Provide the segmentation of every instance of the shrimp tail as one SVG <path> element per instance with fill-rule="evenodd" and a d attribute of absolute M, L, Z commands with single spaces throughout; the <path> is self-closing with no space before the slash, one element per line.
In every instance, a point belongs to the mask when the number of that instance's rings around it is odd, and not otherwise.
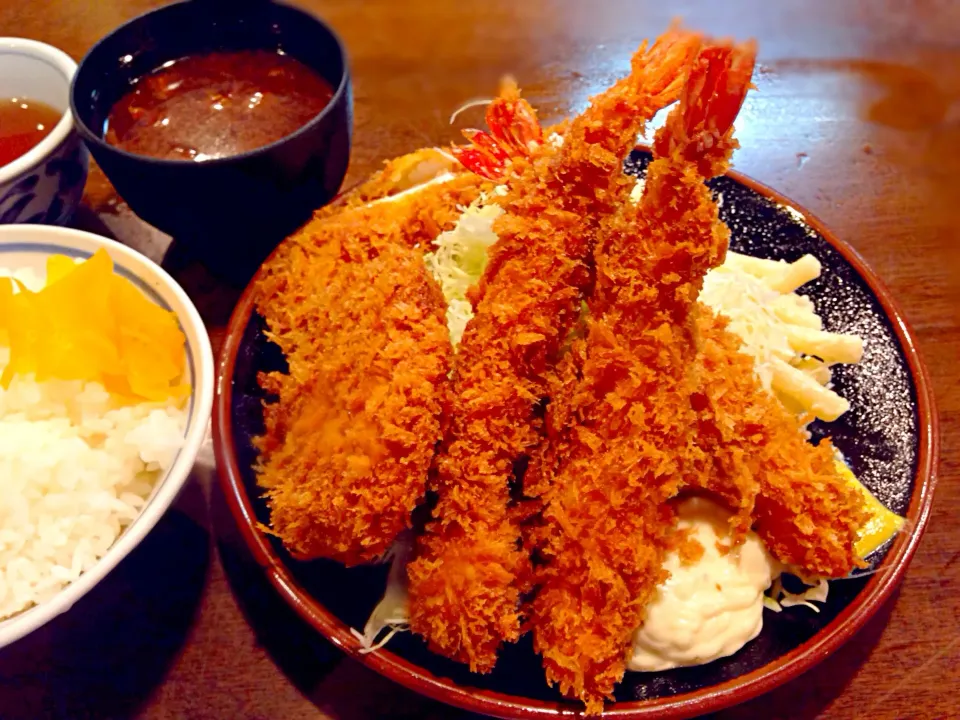
<path fill-rule="evenodd" d="M 520 92 L 516 82 L 512 77 L 507 76 L 501 80 L 501 87 L 499 95 L 488 107 L 485 118 L 491 134 L 500 145 L 510 153 L 527 156 L 531 155 L 543 141 L 543 132 L 535 110 L 529 102 L 520 97 Z"/>
<path fill-rule="evenodd" d="M 463 131 L 463 135 L 468 141 L 469 145 L 454 145 L 451 149 L 452 155 L 467 169 L 487 179 L 496 179 L 502 176 L 512 157 L 531 156 L 543 141 L 543 132 L 535 111 L 528 101 L 520 97 L 520 92 L 515 80 L 509 76 L 502 79 L 499 95 L 488 104 L 485 117 L 489 132 L 471 128 Z"/>
<path fill-rule="evenodd" d="M 656 133 L 653 149 L 654 155 L 697 163 L 700 176 L 712 178 L 727 168 L 713 166 L 728 161 L 730 152 L 738 146 L 733 138 L 733 124 L 741 109 L 747 93 L 752 87 L 751 78 L 756 58 L 756 44 L 752 41 L 738 45 L 728 44 L 713 45 L 702 50 L 694 61 L 677 111 L 671 114 L 665 126 Z"/>
<path fill-rule="evenodd" d="M 646 121 L 662 108 L 677 100 L 682 90 L 687 68 L 697 53 L 702 42 L 702 35 L 674 27 L 648 47 L 646 41 L 638 48 L 631 61 L 631 72 L 608 89 L 592 98 L 589 107 L 574 120 L 564 137 L 564 144 L 561 154 L 561 170 L 586 147 L 590 148 L 590 163 L 597 165 L 596 174 L 609 174 L 612 166 L 619 170 L 623 148 L 634 146 L 638 133 L 644 130 Z M 584 170 L 582 160 L 575 169 Z"/>
<path fill-rule="evenodd" d="M 703 40 L 701 35 L 683 29 L 676 21 L 668 31 L 657 39 L 648 52 L 637 52 L 631 60 L 632 75 L 646 77 L 646 90 L 653 103 L 664 106 L 677 100 L 685 83 L 691 61 L 696 57 Z"/>

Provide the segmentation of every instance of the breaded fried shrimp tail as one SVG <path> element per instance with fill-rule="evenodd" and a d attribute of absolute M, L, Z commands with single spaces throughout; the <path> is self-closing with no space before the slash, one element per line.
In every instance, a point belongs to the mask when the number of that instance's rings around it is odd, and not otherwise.
<path fill-rule="evenodd" d="M 740 539 L 752 525 L 778 560 L 814 575 L 844 576 L 859 564 L 854 545 L 865 516 L 859 494 L 837 473 L 833 451 L 828 441 L 815 447 L 806 441 L 799 423 L 778 401 L 762 389 L 750 359 L 739 352 L 740 341 L 714 319 L 711 310 L 700 307 L 697 328 L 705 334 L 696 362 L 697 388 L 691 399 L 697 413 L 695 441 L 707 462 L 686 481 L 719 496 L 737 513 L 733 521 L 734 539 Z M 665 127 L 656 138 L 654 151 L 677 153 L 697 164 L 700 174 L 715 175 L 726 170 L 727 149 L 674 116 L 677 127 Z M 717 107 L 716 119 L 720 126 L 734 118 L 748 86 L 727 84 L 728 100 Z M 729 58 L 732 77 L 745 75 L 736 65 L 749 61 L 747 54 Z M 699 261 L 711 267 L 721 262 L 726 248 L 714 247 L 721 255 L 704 255 Z M 654 207 L 661 207 L 661 222 L 669 221 L 670 207 L 650 195 Z M 718 76 L 706 76 L 704 92 L 723 80 Z M 702 52 L 708 62 L 716 50 Z"/>
<path fill-rule="evenodd" d="M 612 213 L 622 204 L 632 188 L 634 180 L 621 171 L 626 151 L 632 150 L 647 121 L 660 109 L 674 102 L 680 95 L 687 69 L 700 47 L 701 35 L 673 28 L 656 40 L 650 48 L 645 41 L 632 57 L 630 74 L 593 99 L 587 110 L 575 119 L 565 134 L 561 162 L 553 169 L 565 190 L 592 200 L 592 216 L 584 218 L 595 224 Z"/>
<path fill-rule="evenodd" d="M 552 405 L 548 412 L 561 412 L 566 421 L 549 425 L 560 433 L 550 438 L 552 449 L 540 472 L 548 475 L 539 547 L 546 563 L 536 571 L 540 587 L 531 607 L 535 649 L 542 655 L 548 681 L 559 685 L 563 693 L 585 701 L 588 714 L 599 713 L 625 671 L 627 648 L 656 586 L 664 579 L 663 558 L 673 539 L 673 511 L 668 503 L 703 459 L 690 437 L 695 418 L 690 402 L 696 353 L 695 305 L 705 272 L 723 259 L 729 236 L 704 180 L 723 171 L 735 146 L 731 125 L 751 79 L 753 46 L 716 45 L 703 48 L 694 62 L 678 105 L 658 135 L 640 204 L 626 204 L 602 223 L 596 253 L 596 287 L 588 302 L 590 313 L 581 379 L 566 408 Z"/>
<path fill-rule="evenodd" d="M 699 363 L 700 423 L 701 431 L 698 442 L 714 461 L 705 477 L 709 477 L 708 487 L 727 499 L 755 493 L 754 528 L 770 551 L 782 562 L 814 575 L 841 577 L 861 563 L 854 550 L 859 531 L 867 519 L 859 491 L 838 474 L 832 445 L 826 440 L 815 446 L 807 442 L 797 419 L 759 385 L 752 358 L 740 352 L 740 339 L 725 328 L 726 322 L 704 307 L 700 317 L 701 350 Z"/>
<path fill-rule="evenodd" d="M 590 262 L 598 222 L 626 199 L 630 188 L 622 179 L 622 162 L 646 120 L 680 90 L 674 80 L 698 45 L 697 37 L 675 32 L 648 51 L 642 48 L 630 76 L 594 99 L 586 112 L 572 122 L 559 149 L 549 142 L 515 143 L 520 151 L 501 167 L 507 178 L 507 194 L 499 201 L 505 211 L 493 227 L 499 236 L 481 280 L 471 295 L 476 314 L 467 327 L 457 353 L 451 428 L 435 464 L 437 500 L 432 522 L 418 543 L 417 556 L 409 567 L 411 628 L 426 638 L 432 649 L 482 672 L 493 669 L 500 643 L 515 641 L 520 635 L 519 599 L 530 578 L 529 560 L 520 543 L 520 532 L 510 507 L 510 487 L 516 461 L 531 453 L 542 439 L 537 407 L 546 393 L 562 344 L 579 315 L 581 302 L 592 280 Z M 508 105 L 522 102 L 510 84 L 487 116 L 530 118 L 533 110 Z M 494 137 L 535 139 L 536 133 L 511 133 L 492 127 Z M 489 152 L 481 168 L 487 174 L 497 170 Z"/>

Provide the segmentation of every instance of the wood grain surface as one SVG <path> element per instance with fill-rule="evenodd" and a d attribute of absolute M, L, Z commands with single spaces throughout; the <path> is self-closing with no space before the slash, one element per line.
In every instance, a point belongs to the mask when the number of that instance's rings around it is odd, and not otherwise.
<path fill-rule="evenodd" d="M 464 100 L 492 93 L 501 74 L 512 73 L 548 121 L 582 108 L 589 96 L 614 80 L 641 38 L 661 32 L 673 15 L 711 33 L 758 38 L 761 58 L 756 84 L 738 124 L 737 169 L 779 190 L 819 216 L 858 251 L 886 282 L 919 336 L 938 397 L 942 434 L 941 473 L 933 517 L 900 592 L 856 638 L 810 673 L 762 698 L 714 716 L 726 720 L 753 718 L 960 718 L 960 455 L 960 4 L 954 0 L 750 0 L 657 2 L 644 0 L 313 0 L 304 3 L 332 23 L 347 43 L 355 79 L 357 128 L 348 184 L 363 177 L 388 157 L 455 137 L 446 118 Z M 466 715 L 415 696 L 345 658 L 309 633 L 274 597 L 245 556 L 208 468 L 201 466 L 184 496 L 140 548 L 72 612 L 0 654 L 0 718 L 344 718 L 462 718 Z M 99 172 L 92 172 L 78 225 L 114 236 L 166 264 L 201 306 L 215 341 L 238 293 L 177 252 L 167 253 L 168 239 L 131 215 Z M 143 0 L 4 0 L 0 5 L 0 36 L 22 36 L 54 44 L 78 59 L 93 43 L 115 26 L 160 3 Z"/>

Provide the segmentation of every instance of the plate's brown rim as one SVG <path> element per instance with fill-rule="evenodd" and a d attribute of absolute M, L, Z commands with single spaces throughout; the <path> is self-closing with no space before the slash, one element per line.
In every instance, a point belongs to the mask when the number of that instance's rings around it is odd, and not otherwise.
<path fill-rule="evenodd" d="M 918 545 L 930 515 L 939 461 L 939 428 L 932 386 L 912 329 L 887 288 L 853 248 L 837 238 L 818 218 L 772 189 L 735 171 L 727 176 L 775 202 L 799 210 L 807 224 L 815 230 L 849 262 L 869 286 L 888 317 L 904 353 L 915 386 L 920 435 L 914 489 L 906 515 L 909 530 L 898 537 L 880 566 L 891 570 L 874 574 L 856 599 L 813 638 L 763 667 L 715 686 L 666 698 L 620 702 L 608 706 L 604 716 L 628 719 L 683 719 L 731 706 L 763 694 L 810 669 L 848 640 L 875 614 L 899 584 Z M 238 349 L 254 308 L 253 288 L 259 276 L 259 271 L 244 291 L 230 319 L 219 360 L 213 423 L 213 438 L 219 478 L 230 510 L 249 549 L 278 592 L 309 624 L 340 649 L 386 677 L 431 698 L 475 712 L 505 718 L 541 718 L 580 715 L 572 704 L 523 699 L 495 692 L 461 687 L 449 679 L 438 677 L 385 649 L 365 654 L 348 627 L 310 597 L 291 574 L 257 525 L 254 509 L 244 487 L 232 441 L 232 381 Z"/>

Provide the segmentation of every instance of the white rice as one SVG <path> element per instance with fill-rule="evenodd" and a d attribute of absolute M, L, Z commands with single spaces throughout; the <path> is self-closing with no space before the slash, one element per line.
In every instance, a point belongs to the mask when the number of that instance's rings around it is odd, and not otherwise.
<path fill-rule="evenodd" d="M 140 512 L 154 488 L 155 482 L 170 466 L 183 443 L 187 413 L 172 403 L 145 403 L 123 407 L 99 383 L 53 380 L 37 383 L 32 376 L 16 376 L 7 390 L 0 387 L 0 620 L 51 599 L 59 590 L 93 567 Z M 0 373 L 9 360 L 9 349 L 0 347 Z"/>

